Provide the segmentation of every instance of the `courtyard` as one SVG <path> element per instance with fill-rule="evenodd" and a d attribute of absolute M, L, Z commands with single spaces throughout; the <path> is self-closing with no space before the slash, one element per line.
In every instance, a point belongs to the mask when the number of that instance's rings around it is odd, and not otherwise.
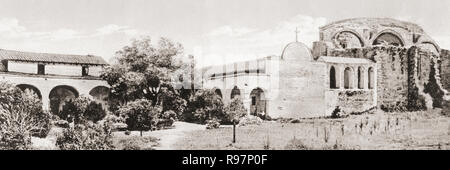
<path fill-rule="evenodd" d="M 116 149 L 122 149 L 193 150 L 281 150 L 290 149 L 297 150 L 301 149 L 314 150 L 332 149 L 363 150 L 444 150 L 450 149 L 450 117 L 442 115 L 440 108 L 435 110 L 425 111 L 394 113 L 387 113 L 380 111 L 371 114 L 353 115 L 345 118 L 333 119 L 318 118 L 314 119 L 302 119 L 294 123 L 275 121 L 265 121 L 259 125 L 238 126 L 236 132 L 236 143 L 232 143 L 232 126 L 223 125 L 217 129 L 207 130 L 204 125 L 182 122 L 175 122 L 172 128 L 161 130 L 144 132 L 142 137 L 138 131 L 131 131 L 128 135 L 123 131 L 117 131 L 113 133 L 113 139 Z M 32 138 L 34 149 L 58 149 L 55 145 L 56 137 L 61 130 L 57 128 L 53 128 L 50 134 L 45 138 Z"/>

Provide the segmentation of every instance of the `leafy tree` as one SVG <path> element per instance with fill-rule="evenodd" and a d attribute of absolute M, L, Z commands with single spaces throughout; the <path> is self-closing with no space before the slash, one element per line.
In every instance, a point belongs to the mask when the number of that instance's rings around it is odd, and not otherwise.
<path fill-rule="evenodd" d="M 247 114 L 247 110 L 244 106 L 242 100 L 238 97 L 236 97 L 231 100 L 231 101 L 224 109 L 225 114 L 226 112 L 226 118 L 227 118 L 224 123 L 231 123 L 235 124 L 239 123 L 239 119 L 246 116 Z"/>
<path fill-rule="evenodd" d="M 50 120 L 50 115 L 42 110 L 42 103 L 36 94 L 29 90 L 22 91 L 14 85 L 4 82 L 0 82 L 0 149 L 30 149 L 31 145 L 31 136 L 45 137 L 48 133 L 51 127 Z"/>
<path fill-rule="evenodd" d="M 106 115 L 106 111 L 103 109 L 102 104 L 98 103 L 94 101 L 92 101 L 87 107 L 84 113 L 84 117 L 88 120 L 93 121 L 95 124 L 98 121 L 103 119 Z"/>
<path fill-rule="evenodd" d="M 126 117 L 125 121 L 128 126 L 129 130 L 139 130 L 142 137 L 142 131 L 149 130 L 151 130 L 153 126 L 157 123 L 155 122 L 156 118 L 158 118 L 161 112 L 161 107 L 159 106 L 153 106 L 151 102 L 152 101 L 150 101 L 146 99 L 140 99 L 130 102 L 129 102 L 125 105 L 119 108 L 118 112 Z"/>
<path fill-rule="evenodd" d="M 238 124 L 240 119 L 241 118 L 246 116 L 247 115 L 247 111 L 244 106 L 242 100 L 238 97 L 234 97 L 231 102 L 226 106 L 224 110 L 226 114 L 226 118 L 228 118 L 224 121 L 228 121 L 232 123 L 233 125 L 233 143 L 235 143 L 236 139 L 236 124 Z"/>
<path fill-rule="evenodd" d="M 198 90 L 190 99 L 187 112 L 183 115 L 184 120 L 187 121 L 205 124 L 207 120 L 211 120 L 215 118 L 219 120 L 227 120 L 226 116 L 223 111 L 223 103 L 220 97 L 216 95 L 214 91 L 209 89 L 204 89 L 206 90 Z"/>
<path fill-rule="evenodd" d="M 130 46 L 126 46 L 116 53 L 116 63 L 106 68 L 100 76 L 111 85 L 111 93 L 114 97 L 122 99 L 121 103 L 125 104 L 129 101 L 145 98 L 151 101 L 153 105 L 159 104 L 159 100 L 166 90 L 174 91 L 171 84 L 172 74 L 176 72 L 183 65 L 181 61 L 181 55 L 183 52 L 183 48 L 180 43 L 175 43 L 166 38 L 161 38 L 158 42 L 156 46 L 152 44 L 150 38 L 144 38 L 140 40 L 134 40 Z"/>

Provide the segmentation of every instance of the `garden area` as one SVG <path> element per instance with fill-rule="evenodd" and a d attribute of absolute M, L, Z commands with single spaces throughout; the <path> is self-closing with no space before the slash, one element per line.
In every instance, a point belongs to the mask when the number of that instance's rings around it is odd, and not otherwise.
<path fill-rule="evenodd" d="M 434 150 L 444 149 L 446 150 L 450 149 L 450 117 L 443 115 L 440 109 L 435 110 L 410 112 L 396 112 L 388 113 L 381 111 L 376 111 L 359 115 L 350 115 L 349 117 L 332 119 L 333 118 L 301 119 L 282 119 L 275 121 L 266 121 L 254 124 L 242 126 L 238 126 L 236 132 L 236 142 L 232 144 L 232 127 L 221 127 L 217 129 L 202 131 L 195 131 L 190 133 L 184 138 L 175 144 L 175 149 L 192 149 L 233 150 L 237 149 L 254 150 L 272 149 L 279 150 L 376 150 L 431 149 Z"/>
<path fill-rule="evenodd" d="M 15 85 L 7 82 L 0 82 L 0 149 L 13 150 L 41 149 L 80 150 L 143 150 L 159 148 L 164 149 L 170 146 L 161 146 L 159 136 L 168 141 L 174 142 L 179 135 L 184 133 L 179 126 L 191 127 L 195 130 L 208 128 L 217 128 L 221 124 L 233 124 L 246 113 L 241 100 L 237 98 L 230 105 L 224 106 L 220 97 L 212 89 L 198 90 L 187 88 L 196 83 L 188 81 L 186 88 L 179 83 L 183 84 L 182 78 L 185 72 L 192 73 L 190 64 L 182 61 L 183 46 L 163 37 L 156 43 L 152 43 L 150 38 L 145 38 L 134 41 L 117 52 L 114 63 L 104 69 L 100 77 L 110 85 L 109 97 L 107 106 L 89 96 L 65 97 L 51 102 L 59 102 L 49 110 L 44 109 L 39 95 L 28 89 L 21 89 Z M 190 124 L 183 124 L 183 122 L 190 122 Z"/>

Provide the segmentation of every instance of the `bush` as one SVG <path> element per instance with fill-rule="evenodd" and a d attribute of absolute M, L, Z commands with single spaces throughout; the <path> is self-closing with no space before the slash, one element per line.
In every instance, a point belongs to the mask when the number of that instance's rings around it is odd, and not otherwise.
<path fill-rule="evenodd" d="M 66 100 L 61 111 L 58 114 L 60 118 L 68 121 L 69 123 L 74 122 L 75 124 L 79 124 L 82 123 L 87 120 L 89 121 L 93 121 L 94 123 L 102 119 L 106 116 L 106 111 L 103 109 L 101 104 L 96 102 L 91 99 L 87 97 L 80 96 L 80 97 L 74 99 L 70 99 Z"/>
<path fill-rule="evenodd" d="M 286 150 L 306 150 L 310 149 L 300 140 L 295 138 L 291 139 L 285 147 Z"/>
<path fill-rule="evenodd" d="M 248 116 L 243 117 L 239 120 L 239 124 L 237 125 L 241 126 L 254 125 L 258 125 L 262 124 L 263 120 L 260 118 L 256 116 L 250 115 L 246 115 Z"/>
<path fill-rule="evenodd" d="M 119 109 L 117 112 L 125 117 L 125 122 L 127 125 L 129 130 L 138 130 L 142 132 L 142 131 L 151 130 L 153 126 L 155 126 L 157 122 L 156 123 L 157 119 L 162 109 L 158 106 L 152 106 L 152 105 L 151 101 L 144 99 L 137 99 L 139 100 L 132 101 L 121 107 Z"/>
<path fill-rule="evenodd" d="M 223 123 L 239 123 L 240 118 L 244 117 L 247 115 L 247 111 L 243 105 L 243 103 L 239 97 L 235 97 L 237 98 L 233 98 L 229 104 L 229 105 L 226 106 L 224 110 L 226 114 L 226 118 L 223 120 L 220 121 Z"/>
<path fill-rule="evenodd" d="M 112 143 L 111 126 L 110 128 L 107 123 L 103 124 L 96 123 L 98 124 L 88 124 L 84 125 L 80 124 L 76 124 L 76 125 L 63 130 L 63 134 L 58 136 L 56 141 L 56 145 L 62 150 L 107 150 L 114 149 Z"/>
<path fill-rule="evenodd" d="M 50 115 L 42 110 L 42 103 L 36 94 L 29 90 L 23 91 L 11 84 L 0 82 L 0 149 L 30 149 L 31 140 L 31 136 L 46 137 L 51 127 Z"/>
<path fill-rule="evenodd" d="M 162 114 L 161 115 L 159 119 L 157 119 L 156 123 L 156 127 L 157 129 L 161 129 L 163 128 L 172 126 L 176 119 L 177 119 L 177 115 L 174 111 L 170 110 L 168 111 L 167 111 Z"/>
<path fill-rule="evenodd" d="M 220 127 L 220 122 L 215 119 L 207 121 L 206 128 L 207 129 L 216 129 Z"/>
<path fill-rule="evenodd" d="M 94 122 L 95 123 L 100 120 L 104 118 L 106 115 L 106 111 L 103 109 L 101 104 L 96 102 L 92 101 L 87 107 L 83 115 L 84 115 L 84 119 L 85 117 L 86 119 Z"/>
<path fill-rule="evenodd" d="M 190 98 L 187 110 L 183 115 L 182 118 L 184 121 L 205 124 L 207 120 L 211 120 L 215 118 L 219 120 L 227 120 L 226 116 L 224 113 L 223 108 L 224 106 L 222 100 L 214 91 L 208 89 L 206 90 L 199 90 Z"/>

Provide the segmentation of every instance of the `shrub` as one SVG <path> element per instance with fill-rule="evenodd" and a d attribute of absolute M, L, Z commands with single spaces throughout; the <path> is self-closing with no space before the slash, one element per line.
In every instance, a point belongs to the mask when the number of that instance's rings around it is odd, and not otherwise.
<path fill-rule="evenodd" d="M 218 120 L 214 119 L 212 120 L 208 120 L 206 124 L 206 129 L 216 129 L 220 127 L 220 122 Z"/>
<path fill-rule="evenodd" d="M 341 113 L 341 110 L 338 105 L 333 111 L 331 115 L 331 118 L 340 118 L 341 116 L 340 111 Z"/>
<path fill-rule="evenodd" d="M 69 123 L 74 122 L 75 124 L 79 124 L 82 123 L 87 120 L 91 121 L 96 122 L 102 119 L 106 116 L 106 111 L 103 109 L 101 104 L 96 102 L 89 98 L 87 97 L 81 96 L 79 97 L 74 99 L 70 99 L 66 100 L 61 111 L 58 114 L 60 118 L 68 121 Z"/>
<path fill-rule="evenodd" d="M 118 143 L 117 149 L 122 150 L 151 150 L 155 149 L 153 147 L 158 145 L 158 139 L 154 137 L 147 136 L 145 137 L 128 137 L 124 139 L 119 140 Z"/>
<path fill-rule="evenodd" d="M 222 119 L 222 123 L 239 123 L 240 118 L 244 117 L 247 115 L 247 111 L 244 106 L 243 103 L 240 98 L 236 97 L 237 98 L 233 98 L 229 104 L 224 109 L 224 110 L 226 114 L 226 117 L 223 121 Z"/>
<path fill-rule="evenodd" d="M 302 142 L 302 140 L 297 139 L 294 137 L 295 138 L 291 139 L 285 147 L 286 150 L 306 150 L 310 149 Z"/>
<path fill-rule="evenodd" d="M 94 123 L 102 119 L 106 116 L 106 111 L 103 109 L 101 104 L 96 102 L 92 101 L 87 107 L 84 113 L 84 117 L 88 120 L 93 121 Z"/>
<path fill-rule="evenodd" d="M 238 127 L 239 126 L 255 125 L 259 125 L 263 123 L 263 120 L 260 118 L 256 116 L 250 115 L 246 115 L 248 116 L 242 117 L 239 121 Z"/>
<path fill-rule="evenodd" d="M 156 123 L 156 127 L 157 129 L 161 129 L 163 128 L 172 126 L 176 119 L 177 119 L 177 115 L 174 111 L 170 110 L 168 111 L 167 111 L 162 114 L 161 114 L 160 118 L 157 119 Z"/>
<path fill-rule="evenodd" d="M 215 118 L 219 120 L 227 120 L 226 116 L 224 113 L 223 108 L 224 106 L 221 98 L 212 90 L 206 89 L 208 90 L 198 90 L 189 100 L 188 108 L 182 117 L 184 121 L 198 123 L 205 124 L 207 120 L 211 120 Z"/>
<path fill-rule="evenodd" d="M 46 137 L 51 127 L 50 115 L 42 110 L 42 103 L 36 94 L 29 90 L 23 91 L 11 84 L 0 82 L 0 149 L 29 149 L 31 142 L 31 136 Z"/>
<path fill-rule="evenodd" d="M 84 125 L 80 124 L 76 124 L 75 126 L 64 129 L 62 135 L 57 136 L 56 145 L 62 150 L 109 150 L 114 148 L 112 142 L 111 127 L 108 126 L 108 124 L 102 124 L 96 123 L 98 124 L 88 124 Z"/>
<path fill-rule="evenodd" d="M 159 106 L 152 106 L 152 105 L 151 101 L 144 99 L 137 99 L 139 100 L 132 101 L 121 107 L 119 108 L 118 113 L 124 115 L 126 124 L 127 124 L 129 130 L 137 130 L 141 131 L 141 135 L 142 135 L 142 131 L 151 130 L 151 129 L 155 124 L 156 126 L 156 120 L 159 116 L 161 109 Z"/>

